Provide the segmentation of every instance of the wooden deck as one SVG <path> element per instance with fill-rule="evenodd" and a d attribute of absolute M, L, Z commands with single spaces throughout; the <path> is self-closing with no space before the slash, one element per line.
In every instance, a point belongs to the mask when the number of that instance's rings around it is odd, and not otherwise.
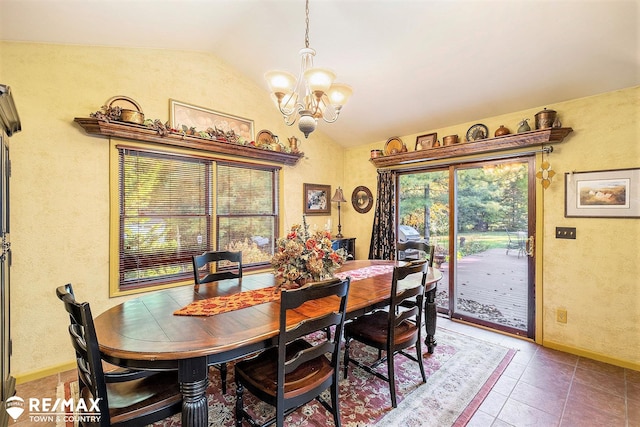
<path fill-rule="evenodd" d="M 527 325 L 527 257 L 523 256 L 518 257 L 517 251 L 510 251 L 506 255 L 506 249 L 493 249 L 458 260 L 457 292 L 456 311 L 469 316 L 526 331 Z M 449 266 L 445 263 L 440 268 L 443 273 L 443 278 L 438 287 L 438 295 L 437 300 L 439 307 L 448 308 L 448 298 Z"/>

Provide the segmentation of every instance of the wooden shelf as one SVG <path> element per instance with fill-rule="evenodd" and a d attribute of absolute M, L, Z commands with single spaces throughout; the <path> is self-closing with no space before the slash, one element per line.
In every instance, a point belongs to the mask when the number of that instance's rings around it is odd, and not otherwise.
<path fill-rule="evenodd" d="M 252 159 L 278 163 L 286 165 L 295 165 L 304 153 L 290 153 L 267 150 L 260 148 L 199 137 L 170 133 L 162 135 L 155 129 L 140 125 L 109 121 L 92 118 L 75 118 L 74 121 L 80 125 L 88 134 L 162 144 L 169 146 L 193 149 Z"/>
<path fill-rule="evenodd" d="M 485 139 L 474 142 L 468 142 L 416 151 L 406 152 L 369 159 L 378 168 L 388 167 L 435 160 L 499 151 L 506 151 L 529 147 L 533 147 L 559 143 L 571 132 L 573 128 L 550 128 Z"/>

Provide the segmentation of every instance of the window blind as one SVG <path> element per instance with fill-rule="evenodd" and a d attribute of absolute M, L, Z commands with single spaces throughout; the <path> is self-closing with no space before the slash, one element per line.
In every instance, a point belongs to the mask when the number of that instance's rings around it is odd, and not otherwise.
<path fill-rule="evenodd" d="M 120 221 L 120 289 L 124 290 L 179 281 L 193 277 L 191 256 L 212 249 L 211 228 L 212 205 L 211 200 L 211 180 L 212 160 L 128 149 L 119 149 Z"/>

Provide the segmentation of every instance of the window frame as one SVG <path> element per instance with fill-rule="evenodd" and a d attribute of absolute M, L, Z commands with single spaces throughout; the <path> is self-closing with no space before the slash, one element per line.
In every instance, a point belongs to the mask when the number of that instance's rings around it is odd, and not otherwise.
<path fill-rule="evenodd" d="M 279 237 L 279 232 L 282 228 L 282 214 L 279 207 L 283 205 L 282 177 L 283 169 L 278 163 L 239 161 L 231 157 L 197 150 L 176 149 L 169 147 L 158 147 L 157 145 L 112 139 L 110 146 L 110 237 L 109 248 L 110 256 L 109 279 L 109 297 L 115 297 L 193 284 L 193 278 L 181 280 L 125 289 L 121 288 L 120 277 L 121 226 L 120 205 L 121 198 L 120 189 L 120 150 L 125 149 L 142 151 L 151 154 L 202 159 L 211 162 L 210 175 L 208 181 L 210 188 L 210 223 L 207 228 L 211 233 L 209 237 L 214 248 L 217 244 L 218 217 L 216 208 L 217 174 L 217 168 L 218 164 L 273 171 L 274 180 L 273 192 L 274 212 L 274 241 Z M 246 271 L 267 271 L 271 266 L 265 262 L 259 264 L 247 265 Z"/>

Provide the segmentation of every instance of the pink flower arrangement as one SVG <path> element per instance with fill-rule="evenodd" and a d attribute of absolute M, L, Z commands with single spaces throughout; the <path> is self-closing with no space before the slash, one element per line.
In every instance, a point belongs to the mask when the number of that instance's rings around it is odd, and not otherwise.
<path fill-rule="evenodd" d="M 277 239 L 275 250 L 271 263 L 274 268 L 277 281 L 286 287 L 293 287 L 304 281 L 318 281 L 332 277 L 334 272 L 344 263 L 346 256 L 344 249 L 333 250 L 331 236 L 328 231 L 317 231 L 312 234 L 309 233 L 306 219 L 303 215 L 303 225 L 295 224 L 285 238 Z"/>

